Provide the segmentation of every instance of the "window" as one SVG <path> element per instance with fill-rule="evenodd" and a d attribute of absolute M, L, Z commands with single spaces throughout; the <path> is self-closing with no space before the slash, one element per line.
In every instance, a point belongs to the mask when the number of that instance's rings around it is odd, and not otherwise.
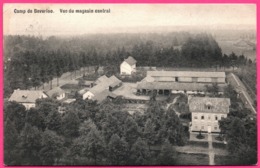
<path fill-rule="evenodd" d="M 217 127 L 215 125 L 214 130 L 217 130 Z"/>
<path fill-rule="evenodd" d="M 194 119 L 198 119 L 198 117 L 196 116 L 194 116 Z"/>
<path fill-rule="evenodd" d="M 195 130 L 196 129 L 199 127 L 195 126 Z"/>
<path fill-rule="evenodd" d="M 201 126 L 201 129 L 204 130 L 204 126 Z"/>
<path fill-rule="evenodd" d="M 204 120 L 204 116 L 201 116 L 201 119 Z"/>
<path fill-rule="evenodd" d="M 211 107 L 209 106 L 206 107 L 209 109 L 211 109 Z"/>
<path fill-rule="evenodd" d="M 210 114 L 208 117 L 209 121 L 210 119 Z"/>
<path fill-rule="evenodd" d="M 215 116 L 215 120 L 218 120 L 218 118 L 219 117 Z"/>

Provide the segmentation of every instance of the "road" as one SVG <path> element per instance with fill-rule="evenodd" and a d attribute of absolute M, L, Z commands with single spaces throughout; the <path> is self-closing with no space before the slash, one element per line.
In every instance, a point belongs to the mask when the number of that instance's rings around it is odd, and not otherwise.
<path fill-rule="evenodd" d="M 245 86 L 244 86 L 242 82 L 237 76 L 232 73 L 231 72 L 231 76 L 235 82 L 235 85 L 232 81 L 230 82 L 237 91 L 239 91 L 241 99 L 245 99 L 246 100 L 241 100 L 246 104 L 244 105 L 248 105 L 250 107 L 251 111 L 255 113 L 256 115 L 256 111 L 254 107 L 253 106 L 254 101 L 252 99 L 247 92 L 247 90 Z"/>

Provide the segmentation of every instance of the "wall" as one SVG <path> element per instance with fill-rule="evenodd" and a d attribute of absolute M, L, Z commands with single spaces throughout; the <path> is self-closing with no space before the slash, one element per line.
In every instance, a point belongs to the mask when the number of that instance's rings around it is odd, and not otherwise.
<path fill-rule="evenodd" d="M 203 131 L 208 132 L 208 126 L 212 127 L 211 128 L 211 132 L 220 132 L 218 121 L 221 120 L 221 117 L 226 118 L 227 116 L 227 114 L 215 113 L 192 112 L 192 122 L 191 131 Z M 202 116 L 204 116 L 204 119 L 202 119 Z M 217 116 L 217 120 L 216 118 Z"/>

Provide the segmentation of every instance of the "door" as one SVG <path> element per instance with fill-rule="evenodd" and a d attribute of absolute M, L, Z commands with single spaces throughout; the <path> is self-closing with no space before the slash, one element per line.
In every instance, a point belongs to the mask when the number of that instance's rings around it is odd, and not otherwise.
<path fill-rule="evenodd" d="M 208 126 L 208 133 L 211 133 L 211 126 Z"/>

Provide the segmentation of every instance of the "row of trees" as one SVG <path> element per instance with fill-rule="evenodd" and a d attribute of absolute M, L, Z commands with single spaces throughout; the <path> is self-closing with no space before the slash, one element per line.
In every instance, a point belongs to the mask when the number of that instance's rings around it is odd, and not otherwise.
<path fill-rule="evenodd" d="M 223 55 L 217 43 L 211 35 L 205 34 L 191 35 L 187 33 L 175 33 L 171 38 L 165 37 L 165 40 L 172 41 L 172 45 L 169 41 L 165 44 L 154 40 L 143 41 L 136 36 L 130 38 L 131 40 L 122 38 L 122 43 L 128 47 L 117 44 L 121 46 L 113 50 L 108 48 L 102 43 L 97 43 L 101 37 L 96 39 L 92 37 L 86 38 L 59 38 L 51 37 L 45 40 L 40 38 L 24 36 L 6 36 L 4 39 L 5 48 L 4 53 L 4 72 L 5 76 L 4 81 L 4 90 L 5 96 L 10 95 L 15 88 L 26 89 L 33 87 L 37 87 L 46 82 L 52 81 L 53 78 L 59 77 L 66 72 L 72 72 L 83 67 L 96 66 L 104 66 L 113 73 L 119 72 L 119 65 L 127 56 L 132 55 L 137 61 L 137 66 L 156 66 L 160 67 L 164 66 L 171 67 L 211 67 L 216 65 L 228 67 L 232 67 L 253 63 L 242 55 L 238 56 L 233 53 L 229 55 Z M 110 46 L 118 41 L 112 41 L 110 36 L 104 36 L 104 41 L 110 39 Z M 139 39 L 137 43 L 133 43 L 135 38 Z M 159 39 L 159 35 L 153 35 Z M 143 38 L 146 39 L 153 39 L 151 38 Z M 181 46 L 176 47 L 177 44 Z"/>
<path fill-rule="evenodd" d="M 248 109 L 239 106 L 239 100 L 236 93 L 230 84 L 225 90 L 225 95 L 231 99 L 231 106 L 230 111 L 227 118 L 221 119 L 219 123 L 221 131 L 221 135 L 227 142 L 227 149 L 229 153 L 229 159 L 226 160 L 226 165 L 253 165 L 257 163 L 257 124 L 255 115 Z"/>
<path fill-rule="evenodd" d="M 67 106 L 67 111 L 64 115 L 58 112 L 59 103 L 52 99 L 37 100 L 37 107 L 26 111 L 23 106 L 14 102 L 6 102 L 4 110 L 5 117 L 4 118 L 5 129 L 4 158 L 6 165 L 158 165 L 175 165 L 176 154 L 173 145 L 184 145 L 186 139 L 182 125 L 178 117 L 173 110 L 164 111 L 159 103 L 154 100 L 151 101 L 150 106 L 144 114 L 135 113 L 134 115 L 129 115 L 127 111 L 122 110 L 121 99 L 119 98 L 113 102 L 107 101 L 101 105 L 98 105 L 94 102 L 90 101 L 87 102 L 80 99 L 73 104 Z M 159 145 L 156 151 L 152 148 Z"/>

